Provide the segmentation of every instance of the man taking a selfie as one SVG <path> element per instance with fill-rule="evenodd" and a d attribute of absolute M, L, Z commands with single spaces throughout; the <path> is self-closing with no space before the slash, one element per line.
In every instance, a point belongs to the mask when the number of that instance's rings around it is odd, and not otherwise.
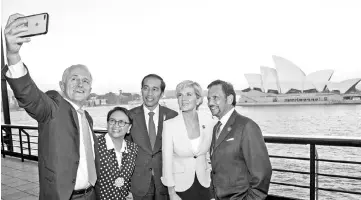
<path fill-rule="evenodd" d="M 87 112 L 81 109 L 90 93 L 92 84 L 92 77 L 87 67 L 83 65 L 74 65 L 67 68 L 64 72 L 61 80 L 59 84 L 62 92 L 61 94 L 54 90 L 43 93 L 36 85 L 30 76 L 29 69 L 22 62 L 19 52 L 23 43 L 30 42 L 30 38 L 19 37 L 28 31 L 28 27 L 24 26 L 29 21 L 25 18 L 17 19 L 24 16 L 18 14 L 14 14 L 9 17 L 5 30 L 6 47 L 7 59 L 9 67 L 6 73 L 6 79 L 12 89 L 20 107 L 24 108 L 28 114 L 38 122 L 38 129 L 39 133 L 38 144 L 38 153 L 39 183 L 40 187 L 39 200 L 59 199 L 64 200 L 74 199 L 95 200 L 96 196 L 95 185 L 97 181 L 97 172 L 99 169 L 99 156 L 97 150 L 98 142 L 92 128 L 93 123 L 91 118 Z"/>

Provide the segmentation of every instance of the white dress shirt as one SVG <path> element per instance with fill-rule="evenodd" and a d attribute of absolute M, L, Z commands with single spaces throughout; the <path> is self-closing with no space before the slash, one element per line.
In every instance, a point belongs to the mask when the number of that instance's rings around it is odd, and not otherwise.
<path fill-rule="evenodd" d="M 84 189 L 90 186 L 90 184 L 88 181 L 87 160 L 86 162 L 85 148 L 84 144 L 83 137 L 81 122 L 81 114 L 77 112 L 79 128 L 80 132 L 80 138 L 79 155 L 80 155 L 78 168 L 77 171 L 76 181 L 74 189 L 76 190 L 83 189 Z M 6 74 L 7 77 L 12 78 L 19 78 L 27 74 L 27 70 L 24 66 L 22 61 L 19 61 L 19 62 L 13 65 L 8 66 L 8 70 Z M 77 111 L 79 108 L 79 106 L 73 103 L 69 100 L 64 97 L 65 100 L 69 102 L 72 107 Z M 91 135 L 91 139 L 93 154 L 95 157 L 94 150 L 94 141 L 92 136 Z M 89 128 L 89 133 L 92 133 L 90 127 Z"/>
<path fill-rule="evenodd" d="M 90 184 L 88 180 L 88 170 L 84 143 L 82 126 L 81 125 L 81 114 L 78 112 L 76 112 L 78 117 L 79 130 L 80 134 L 80 138 L 79 155 L 80 155 L 78 168 L 77 171 L 76 181 L 74 189 L 76 190 L 88 188 Z M 75 110 L 78 110 L 80 107 L 72 102 L 66 98 L 63 98 L 70 103 Z M 92 149 L 94 157 L 95 157 L 94 150 L 94 141 L 92 135 L 91 137 Z M 89 128 L 89 133 L 92 134 L 90 127 Z"/>
<path fill-rule="evenodd" d="M 227 112 L 220 120 L 221 124 L 219 131 L 220 131 L 219 134 L 221 133 L 223 128 L 229 119 L 231 115 L 235 110 L 235 108 L 233 108 Z"/>
<path fill-rule="evenodd" d="M 154 112 L 153 120 L 155 124 L 156 134 L 157 135 L 158 126 L 159 116 L 159 103 L 157 106 L 152 112 Z M 148 126 L 149 121 L 149 114 L 147 113 L 151 112 L 147 107 L 143 105 L 145 120 L 148 132 L 149 134 L 149 129 L 148 131 L 149 125 Z"/>
<path fill-rule="evenodd" d="M 108 132 L 105 136 L 106 144 L 108 150 L 114 149 L 118 163 L 119 168 L 121 168 L 122 164 L 122 153 L 127 150 L 127 146 L 125 141 L 123 138 L 122 146 L 120 150 L 120 152 L 116 151 L 114 145 L 114 144 L 110 136 L 109 137 L 109 133 Z"/>

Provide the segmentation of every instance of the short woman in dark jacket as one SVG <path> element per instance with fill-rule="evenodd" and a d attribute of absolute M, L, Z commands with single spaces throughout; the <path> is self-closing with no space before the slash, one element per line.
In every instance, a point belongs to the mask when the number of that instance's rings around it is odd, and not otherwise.
<path fill-rule="evenodd" d="M 117 199 L 126 199 L 129 193 L 131 176 L 134 170 L 138 148 L 135 143 L 125 140 L 124 136 L 129 133 L 132 125 L 132 120 L 129 116 L 129 112 L 126 108 L 120 107 L 116 107 L 108 112 L 107 119 L 107 129 L 108 133 L 99 137 L 100 170 L 99 186 L 100 192 L 100 199 L 108 200 Z"/>

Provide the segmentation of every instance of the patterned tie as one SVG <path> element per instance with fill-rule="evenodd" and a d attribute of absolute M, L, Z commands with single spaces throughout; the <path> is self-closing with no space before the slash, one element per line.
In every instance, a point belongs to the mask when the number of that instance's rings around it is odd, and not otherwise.
<path fill-rule="evenodd" d="M 81 122 L 83 138 L 83 142 L 85 147 L 85 153 L 87 164 L 88 171 L 88 175 L 89 183 L 94 186 L 97 178 L 96 176 L 96 172 L 92 145 L 91 140 L 91 134 L 89 130 L 89 125 L 85 115 L 84 110 L 80 109 L 78 111 L 81 115 Z"/>
<path fill-rule="evenodd" d="M 153 112 L 149 112 L 148 115 L 149 115 L 149 119 L 148 128 L 150 141 L 152 149 L 154 148 L 154 146 L 156 139 L 156 135 L 155 124 L 153 118 L 153 117 L 155 113 Z"/>
<path fill-rule="evenodd" d="M 219 120 L 215 126 L 216 128 L 215 127 L 216 140 L 217 140 L 220 134 L 220 128 L 222 124 Z"/>

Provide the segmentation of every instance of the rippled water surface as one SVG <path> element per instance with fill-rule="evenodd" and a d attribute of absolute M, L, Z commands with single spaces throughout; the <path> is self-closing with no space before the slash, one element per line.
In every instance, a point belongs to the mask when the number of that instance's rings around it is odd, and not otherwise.
<path fill-rule="evenodd" d="M 294 106 L 269 106 L 247 107 L 236 107 L 236 110 L 243 115 L 249 117 L 258 123 L 262 130 L 264 135 L 270 134 L 275 135 L 292 135 L 313 136 L 317 135 L 322 136 L 328 136 L 361 137 L 361 105 L 302 105 Z M 342 159 L 361 162 L 361 148 L 349 147 L 339 147 L 317 146 L 317 151 L 319 158 L 326 159 Z M 319 173 L 328 174 L 335 174 L 361 177 L 361 166 L 357 165 L 319 162 Z M 290 156 L 309 157 L 309 145 L 302 145 L 267 144 L 270 155 Z M 361 181 L 338 178 L 332 178 L 319 176 L 319 187 L 325 188 L 344 189 L 361 192 Z M 273 168 L 294 170 L 297 171 L 309 171 L 309 162 L 305 161 L 278 159 L 271 159 Z M 285 186 L 271 185 L 270 193 L 280 195 L 308 199 L 309 195 L 309 189 L 296 188 Z M 286 174 L 278 172 L 273 172 L 272 181 L 291 183 L 305 186 L 309 185 L 309 176 L 301 174 Z M 114 106 L 105 106 L 86 108 L 90 113 L 93 118 L 95 127 L 104 129 L 106 126 L 106 114 Z M 11 112 L 12 123 L 17 124 L 36 125 L 38 124 L 23 111 Z M 319 199 L 361 199 L 361 196 L 319 191 Z M 170 108 L 177 110 L 178 106 L 175 100 L 165 100 L 166 105 Z M 200 112 L 210 112 L 204 102 L 200 108 Z"/>

